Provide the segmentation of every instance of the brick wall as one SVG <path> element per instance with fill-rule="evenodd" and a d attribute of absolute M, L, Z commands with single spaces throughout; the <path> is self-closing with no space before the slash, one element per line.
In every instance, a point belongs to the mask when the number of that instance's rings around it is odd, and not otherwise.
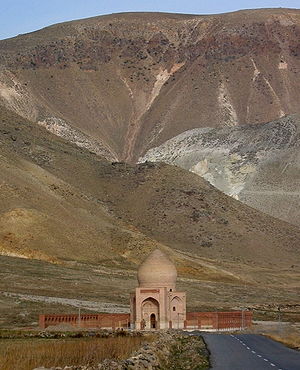
<path fill-rule="evenodd" d="M 80 316 L 76 314 L 70 314 L 68 315 L 39 315 L 39 326 L 44 329 L 50 326 L 55 326 L 61 324 L 68 324 L 74 327 L 87 328 L 109 328 L 113 329 L 122 328 L 128 328 L 130 324 L 130 314 L 81 314 Z"/>
<path fill-rule="evenodd" d="M 80 317 L 76 314 L 72 314 L 68 315 L 39 315 L 39 326 L 44 329 L 50 326 L 55 326 L 61 324 L 68 324 L 74 327 L 81 328 L 99 328 L 116 329 L 121 328 L 125 329 L 130 327 L 130 314 L 81 314 Z M 252 312 L 248 311 L 235 311 L 231 312 L 191 312 L 187 313 L 186 320 L 183 326 L 187 329 L 218 330 L 240 329 L 250 327 L 252 324 Z"/>
<path fill-rule="evenodd" d="M 206 330 L 222 330 L 246 328 L 251 327 L 253 315 L 251 311 L 233 311 L 231 312 L 193 312 L 187 313 L 187 318 L 185 324 L 185 328 L 192 328 Z"/>

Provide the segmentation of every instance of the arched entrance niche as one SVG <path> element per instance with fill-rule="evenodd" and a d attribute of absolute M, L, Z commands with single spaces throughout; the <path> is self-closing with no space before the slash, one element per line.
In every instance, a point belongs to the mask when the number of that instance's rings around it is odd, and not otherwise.
<path fill-rule="evenodd" d="M 171 311 L 171 319 L 175 328 L 179 328 L 179 323 L 184 319 L 183 316 L 183 303 L 181 299 L 179 297 L 175 296 L 171 301 L 170 309 Z"/>
<path fill-rule="evenodd" d="M 145 299 L 142 304 L 142 323 L 141 327 L 145 328 L 146 329 L 158 329 L 159 317 L 159 302 L 155 299 L 150 297 L 146 299 Z"/>

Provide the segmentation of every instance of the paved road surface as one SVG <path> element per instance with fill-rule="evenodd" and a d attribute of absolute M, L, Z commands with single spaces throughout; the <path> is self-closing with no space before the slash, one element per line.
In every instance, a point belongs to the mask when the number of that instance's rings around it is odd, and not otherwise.
<path fill-rule="evenodd" d="M 202 334 L 207 345 L 211 353 L 211 362 L 213 370 L 295 370 L 300 370 L 300 352 L 290 349 L 279 343 L 260 335 L 248 334 L 237 335 L 215 334 Z M 195 335 L 202 335 L 198 331 Z"/>

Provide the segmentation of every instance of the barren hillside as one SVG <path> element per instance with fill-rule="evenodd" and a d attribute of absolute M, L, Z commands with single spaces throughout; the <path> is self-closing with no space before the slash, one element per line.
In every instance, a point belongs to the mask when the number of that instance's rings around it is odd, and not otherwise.
<path fill-rule="evenodd" d="M 76 298 L 78 294 L 91 299 L 90 287 L 85 294 L 87 280 L 80 281 L 75 292 L 69 291 L 62 278 L 61 288 L 54 282 L 67 267 L 69 276 L 90 274 L 101 285 L 112 286 L 111 276 L 120 277 L 125 290 L 134 285 L 133 275 L 138 263 L 152 248 L 161 247 L 176 261 L 183 286 L 194 292 L 189 304 L 196 307 L 205 296 L 204 292 L 195 288 L 194 284 L 219 284 L 217 291 L 227 292 L 218 299 L 209 293 L 203 304 L 234 304 L 237 300 L 241 286 L 248 287 L 243 300 L 254 303 L 257 296 L 257 289 L 262 282 L 272 290 L 278 289 L 272 300 L 293 301 L 296 291 L 299 268 L 299 250 L 300 230 L 290 225 L 272 218 L 246 206 L 222 193 L 198 176 L 182 169 L 164 164 L 140 164 L 135 166 L 116 162 L 112 163 L 50 134 L 44 129 L 6 110 L 1 107 L 1 144 L 0 245 L 3 265 L 4 271 L 9 267 L 11 277 L 2 279 L 2 292 L 13 293 L 17 295 L 5 295 L 3 310 L 20 298 L 18 294 Z M 107 290 L 102 298 L 95 293 L 100 302 L 125 303 L 125 297 L 118 298 Z M 40 269 L 38 261 L 33 264 L 28 259 L 40 260 L 56 264 L 56 272 L 47 276 L 50 267 L 45 266 L 45 275 Z M 29 269 L 22 281 L 21 272 L 14 265 Z M 22 264 L 17 257 L 26 258 Z M 189 288 L 187 281 L 194 282 Z"/>
<path fill-rule="evenodd" d="M 239 127 L 211 128 L 189 130 L 169 140 L 160 146 L 149 150 L 144 157 L 140 158 L 141 162 L 145 161 L 164 162 L 178 165 L 203 177 L 223 192 L 251 206 L 276 217 L 300 226 L 300 119 L 298 115 L 294 115 L 271 122 L 259 125 L 244 125 Z"/>
<path fill-rule="evenodd" d="M 300 35 L 300 11 L 286 9 L 245 10 L 227 14 L 206 16 L 148 13 L 129 13 L 98 17 L 54 25 L 42 30 L 0 42 L 0 98 L 5 105 L 24 117 L 40 123 L 53 132 L 81 145 L 103 154 L 109 159 L 134 161 L 146 151 L 187 130 L 202 127 L 228 126 L 263 123 L 291 113 L 299 112 L 300 91 L 299 87 L 300 49 L 298 40 Z"/>
<path fill-rule="evenodd" d="M 40 310 L 50 312 L 73 311 L 79 306 L 89 310 L 126 310 L 129 290 L 135 286 L 135 273 L 138 263 L 154 248 L 161 248 L 175 261 L 179 272 L 179 287 L 188 291 L 189 306 L 195 309 L 218 306 L 229 308 L 266 303 L 294 303 L 299 295 L 300 253 L 300 229 L 295 226 L 254 209 L 216 189 L 207 180 L 232 196 L 228 189 L 239 189 L 238 198 L 273 215 L 274 197 L 267 201 L 264 194 L 257 196 L 262 189 L 285 193 L 276 200 L 277 217 L 289 209 L 289 217 L 281 217 L 290 222 L 298 214 L 297 201 L 288 191 L 299 192 L 299 139 L 297 115 L 266 123 L 290 113 L 299 112 L 300 79 L 300 11 L 284 9 L 247 11 L 211 16 L 202 16 L 147 13 L 109 15 L 55 25 L 42 30 L 0 42 L 0 290 L 0 325 L 29 324 Z M 143 155 L 157 163 L 134 163 Z M 207 168 L 207 172 L 194 171 L 207 179 L 185 169 Z M 161 159 L 182 167 L 160 163 Z M 211 155 L 202 156 L 205 147 Z"/>
<path fill-rule="evenodd" d="M 288 259 L 287 250 L 294 256 L 299 247 L 297 238 L 300 234 L 299 230 L 288 224 L 272 218 L 246 206 L 220 192 L 199 176 L 174 166 L 149 163 L 134 165 L 116 162 L 111 163 L 50 134 L 45 130 L 1 108 L 4 119 L 1 126 L 1 164 L 2 183 L 1 202 L 2 244 L 8 246 L 17 244 L 20 248 L 30 246 L 40 251 L 44 248 L 51 256 L 61 259 L 96 261 L 95 252 L 98 248 L 99 258 L 111 258 L 122 255 L 126 256 L 131 248 L 124 240 L 133 238 L 142 233 L 175 249 L 205 257 L 232 259 L 240 255 L 243 247 L 243 256 L 261 264 L 287 260 L 287 266 L 294 258 Z M 128 230 L 130 223 L 133 228 L 130 234 Z M 118 244 L 124 251 L 118 250 Z M 249 248 L 249 255 L 245 254 Z"/>

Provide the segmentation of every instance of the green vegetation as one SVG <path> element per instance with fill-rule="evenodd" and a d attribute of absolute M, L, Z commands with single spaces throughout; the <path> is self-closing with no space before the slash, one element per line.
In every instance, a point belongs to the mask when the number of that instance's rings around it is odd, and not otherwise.
<path fill-rule="evenodd" d="M 68 330 L 64 331 L 60 330 L 57 331 L 53 330 L 49 331 L 47 330 L 43 331 L 33 330 L 20 330 L 6 329 L 2 329 L 0 332 L 0 340 L 7 340 L 42 339 L 64 339 L 87 338 L 101 338 L 131 336 L 142 336 L 142 334 L 138 333 L 133 334 L 122 330 L 110 331 L 102 329 L 98 330 Z"/>
<path fill-rule="evenodd" d="M 193 336 L 182 336 L 177 339 L 176 344 L 172 347 L 170 355 L 170 360 L 167 369 L 172 370 L 184 370 L 188 369 L 193 370 L 203 370 L 209 368 L 209 361 L 208 352 L 202 338 Z"/>

